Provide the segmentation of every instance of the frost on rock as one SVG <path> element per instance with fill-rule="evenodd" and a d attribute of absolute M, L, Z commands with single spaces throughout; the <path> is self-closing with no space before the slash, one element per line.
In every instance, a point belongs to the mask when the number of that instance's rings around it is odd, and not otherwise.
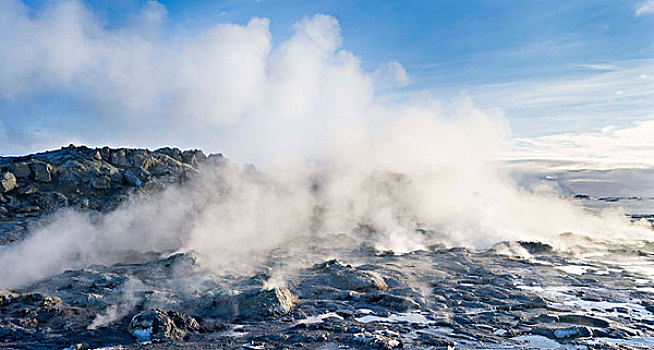
<path fill-rule="evenodd" d="M 136 328 L 132 329 L 132 334 L 136 339 L 137 342 L 142 343 L 148 342 L 152 340 L 151 337 L 153 328 L 151 325 L 150 327 L 144 328 Z"/>

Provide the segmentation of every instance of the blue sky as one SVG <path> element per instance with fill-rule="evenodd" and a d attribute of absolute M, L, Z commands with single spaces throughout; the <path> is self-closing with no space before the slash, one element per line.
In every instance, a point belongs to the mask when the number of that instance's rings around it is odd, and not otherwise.
<path fill-rule="evenodd" d="M 508 120 L 514 137 L 534 137 L 557 133 L 576 133 L 597 131 L 609 125 L 628 127 L 654 117 L 654 2 L 641 0 L 607 1 L 371 1 L 162 1 L 165 17 L 158 29 L 163 39 L 196 35 L 219 23 L 233 23 L 245 26 L 253 17 L 268 18 L 272 51 L 294 36 L 294 23 L 317 14 L 326 14 L 338 20 L 342 41 L 339 50 L 349 51 L 359 60 L 362 71 L 373 72 L 388 62 L 398 62 L 407 72 L 411 83 L 377 88 L 377 95 L 394 100 L 410 99 L 425 92 L 445 101 L 468 95 L 478 107 L 487 110 L 500 110 Z M 70 83 L 73 76 L 60 88 L 50 84 L 34 93 L 21 92 L 0 97 L 0 127 L 13 133 L 25 133 L 25 140 L 53 132 L 60 123 L 71 138 L 86 142 L 96 134 L 86 133 L 104 123 L 116 123 L 116 118 L 93 117 L 107 112 L 93 99 L 83 98 L 85 84 Z M 143 1 L 121 0 L 84 2 L 81 6 L 104 33 L 116 33 L 138 26 L 139 16 L 149 5 Z M 28 17 L 39 18 L 62 2 L 48 1 L 24 1 Z M 40 69 L 28 70 L 33 75 L 46 74 Z M 111 142 L 112 138 L 101 136 L 97 142 Z M 13 70 L 8 63 L 1 63 L 7 71 Z M 21 32 L 9 33 L 20 40 Z M 34 40 L 26 37 L 22 45 Z M 25 141 L 25 149 L 29 149 L 31 142 Z"/>
<path fill-rule="evenodd" d="M 275 41 L 282 41 L 290 35 L 293 24 L 301 18 L 319 13 L 331 15 L 339 19 L 344 37 L 344 47 L 360 57 L 366 68 L 372 69 L 381 62 L 396 60 L 402 63 L 412 75 L 412 89 L 462 85 L 512 82 L 520 79 L 539 78 L 583 73 L 582 65 L 607 64 L 619 61 L 654 57 L 654 20 L 648 15 L 634 16 L 641 0 L 602 1 L 592 0 L 564 1 L 460 1 L 295 1 L 255 0 L 233 1 L 162 1 L 168 11 L 170 31 L 195 30 L 222 22 L 245 23 L 253 17 L 269 18 L 271 31 Z M 119 27 L 124 25 L 130 14 L 139 11 L 143 1 L 125 0 L 112 1 L 100 0 L 86 3 L 105 19 L 107 27 Z M 37 8 L 43 5 L 44 1 L 26 1 L 32 6 Z"/>
<path fill-rule="evenodd" d="M 160 1 L 168 8 L 171 30 L 191 30 L 212 25 L 219 22 L 245 23 L 252 17 L 269 17 L 272 36 L 280 42 L 290 35 L 292 25 L 300 18 L 318 13 L 332 15 L 340 21 L 345 40 L 344 48 L 353 51 L 364 63 L 372 66 L 390 59 L 398 60 L 412 72 L 419 83 L 415 88 L 427 88 L 441 84 L 507 82 L 526 77 L 540 77 L 578 72 L 581 64 L 605 63 L 628 59 L 651 58 L 654 52 L 654 33 L 654 22 L 648 15 L 634 16 L 640 1 L 600 1 L 594 0 L 564 1 L 350 1 L 205 1 Z M 137 1 L 95 1 L 88 4 L 108 21 L 107 26 L 119 26 L 125 23 L 126 13 L 138 11 L 142 3 Z M 35 1 L 33 6 L 39 6 L 40 1 Z M 481 68 L 480 63 L 488 64 Z"/>

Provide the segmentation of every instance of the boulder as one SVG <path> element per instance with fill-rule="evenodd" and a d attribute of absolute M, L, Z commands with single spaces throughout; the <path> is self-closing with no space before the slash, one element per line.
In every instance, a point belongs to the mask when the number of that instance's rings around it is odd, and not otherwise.
<path fill-rule="evenodd" d="M 537 255 L 544 254 L 552 254 L 554 250 L 554 249 L 551 245 L 544 243 L 539 242 L 523 241 L 518 241 L 517 243 L 519 244 L 524 248 L 531 254 Z"/>
<path fill-rule="evenodd" d="M 239 294 L 233 299 L 231 304 L 235 307 L 239 315 L 268 316 L 275 316 L 287 314 L 293 308 L 293 296 L 289 290 L 285 288 L 273 288 L 271 289 L 253 289 L 247 290 Z"/>
<path fill-rule="evenodd" d="M 60 184 L 58 190 L 64 193 L 76 193 L 81 186 L 81 182 L 80 177 L 84 176 L 80 172 L 75 169 L 68 168 L 63 166 L 59 167 L 58 174 L 58 179 Z"/>
<path fill-rule="evenodd" d="M 163 259 L 157 261 L 156 264 L 167 269 L 173 269 L 175 275 L 189 275 L 198 271 L 199 268 L 198 257 L 194 252 L 179 252 L 171 255 Z"/>
<path fill-rule="evenodd" d="M 235 292 L 210 294 L 209 296 L 212 307 L 210 313 L 214 316 L 225 318 L 232 318 L 236 317 L 246 319 L 258 319 L 270 316 L 277 316 L 284 315 L 290 312 L 294 305 L 294 297 L 288 289 L 284 288 L 263 289 L 255 288 L 239 292 Z"/>
<path fill-rule="evenodd" d="M 131 166 L 132 165 L 128 158 L 127 157 L 124 149 L 118 149 L 120 150 L 115 150 L 111 152 L 111 163 L 115 166 L 122 168 L 127 168 Z"/>
<path fill-rule="evenodd" d="M 68 205 L 68 198 L 64 195 L 58 192 L 48 192 L 43 195 L 43 202 L 48 204 L 51 207 L 62 207 Z"/>
<path fill-rule="evenodd" d="M 152 156 L 139 154 L 135 154 L 133 157 L 133 162 L 135 167 L 138 167 L 143 169 L 147 171 L 155 162 L 155 160 Z"/>
<path fill-rule="evenodd" d="M 196 320 L 192 317 L 178 312 L 155 309 L 151 309 L 146 312 L 135 315 L 130 322 L 128 326 L 128 332 L 132 334 L 138 342 L 175 340 L 182 340 L 191 332 L 199 332 L 201 328 Z"/>
<path fill-rule="evenodd" d="M 419 304 L 410 298 L 403 296 L 391 294 L 384 292 L 375 292 L 369 293 L 365 296 L 366 301 L 375 305 L 383 307 L 387 309 L 399 312 L 406 312 L 412 310 L 416 310 L 420 309 L 420 304 Z"/>
<path fill-rule="evenodd" d="M 155 149 L 155 153 L 159 153 L 167 156 L 179 162 L 182 162 L 182 153 L 179 149 L 175 148 L 168 147 L 164 147 L 156 150 Z"/>
<path fill-rule="evenodd" d="M 196 167 L 202 162 L 206 160 L 206 155 L 200 150 L 195 149 L 197 150 L 189 150 L 183 151 L 181 155 L 183 163 Z"/>
<path fill-rule="evenodd" d="M 308 281 L 308 286 L 327 286 L 342 290 L 365 291 L 384 290 L 388 289 L 388 286 L 382 277 L 375 272 L 362 270 L 355 268 L 350 265 L 345 265 L 336 259 L 333 259 L 323 263 L 314 265 L 313 270 L 318 273 Z"/>
<path fill-rule="evenodd" d="M 169 175 L 175 173 L 179 173 L 181 169 L 186 168 L 181 162 L 174 159 L 166 155 L 160 155 L 156 160 L 151 166 L 149 170 L 152 174 L 159 176 Z"/>
<path fill-rule="evenodd" d="M 32 172 L 33 170 L 35 180 L 41 182 L 51 182 L 51 172 L 53 168 L 50 164 L 40 161 L 34 161 L 32 164 Z"/>
<path fill-rule="evenodd" d="M 117 172 L 112 172 L 109 176 L 111 181 L 117 183 L 122 183 L 124 180 L 123 174 L 119 173 L 121 172 L 115 171 Z"/>
<path fill-rule="evenodd" d="M 147 181 L 150 175 L 147 171 L 140 167 L 132 167 L 128 169 L 123 173 L 123 178 L 127 184 L 136 187 L 140 187 L 143 183 Z"/>
<path fill-rule="evenodd" d="M 603 318 L 580 314 L 564 314 L 558 316 L 559 322 L 563 323 L 580 325 L 592 327 L 607 328 L 611 326 L 611 324 L 608 320 Z"/>
<path fill-rule="evenodd" d="M 102 176 L 102 177 L 95 179 L 92 183 L 92 187 L 97 190 L 109 190 L 111 186 L 111 178 L 107 176 Z"/>
<path fill-rule="evenodd" d="M 16 187 L 16 178 L 13 173 L 9 172 L 6 172 L 0 176 L 0 193 L 6 193 L 12 190 Z"/>
<path fill-rule="evenodd" d="M 24 179 L 30 178 L 32 174 L 32 171 L 28 162 L 17 162 L 12 165 L 12 171 L 17 178 Z"/>
<path fill-rule="evenodd" d="M 2 295 L 2 305 L 5 312 L 20 311 L 27 309 L 49 310 L 65 306 L 65 303 L 60 298 L 43 293 L 24 293 L 26 294 L 10 295 Z"/>

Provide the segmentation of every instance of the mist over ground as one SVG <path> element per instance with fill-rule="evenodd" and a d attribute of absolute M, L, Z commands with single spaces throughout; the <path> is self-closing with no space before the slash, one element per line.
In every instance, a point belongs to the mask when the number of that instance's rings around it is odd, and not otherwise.
<path fill-rule="evenodd" d="M 12 153 L 36 147 L 53 147 L 70 140 L 95 145 L 177 145 L 221 151 L 238 162 L 253 161 L 264 173 L 251 172 L 233 164 L 224 169 L 204 169 L 200 179 L 182 188 L 170 188 L 161 194 L 122 207 L 100 219 L 65 210 L 34 231 L 27 240 L 0 253 L 0 264 L 18 267 L 0 272 L 1 286 L 18 286 L 64 269 L 99 263 L 117 263 L 127 248 L 138 252 L 192 250 L 200 253 L 206 265 L 219 271 L 227 266 L 250 266 L 257 256 L 302 237 L 321 240 L 325 235 L 347 233 L 359 240 L 371 238 L 377 248 L 403 252 L 422 249 L 435 242 L 483 249 L 504 240 L 536 240 L 556 244 L 559 233 L 570 232 L 599 239 L 651 239 L 652 231 L 629 221 L 620 209 L 591 214 L 561 196 L 561 192 L 544 181 L 521 185 L 497 159 L 506 158 L 511 129 L 500 111 L 481 111 L 466 95 L 445 103 L 426 93 L 399 101 L 375 93 L 392 87 L 408 85 L 410 77 L 400 63 L 391 61 L 372 71 L 365 71 L 359 58 L 343 48 L 338 19 L 321 14 L 299 20 L 286 40 L 274 42 L 266 18 L 254 18 L 245 24 L 220 24 L 192 33 L 180 31 L 165 36 L 166 8 L 153 0 L 146 3 L 139 14 L 122 28 L 106 28 L 97 15 L 76 0 L 46 4 L 35 12 L 17 0 L 1 2 L 0 34 L 4 43 L 0 48 L 0 92 L 5 99 L 27 100 L 59 89 L 75 103 L 89 104 L 96 112 L 81 125 L 72 117 L 59 136 L 30 129 L 21 119 L 3 118 L 4 151 Z M 634 163 L 644 158 L 624 159 L 624 139 L 651 155 L 652 149 L 645 136 L 651 133 L 651 122 L 622 130 L 607 129 L 597 134 L 563 135 L 522 140 L 509 153 L 514 159 L 537 158 L 542 154 L 579 159 L 580 152 L 593 160 L 620 159 Z M 432 236 L 417 235 L 415 229 L 431 230 Z M 18 28 L 22 34 L 19 39 L 8 34 Z"/>
<path fill-rule="evenodd" d="M 231 162 L 201 168 L 199 176 L 189 183 L 174 186 L 146 197 L 139 197 L 100 217 L 68 210 L 57 213 L 31 232 L 25 240 L 1 251 L 0 263 L 15 268 L 0 271 L 0 281 L 4 287 L 18 287 L 64 270 L 98 264 L 114 264 L 138 253 L 191 251 L 198 252 L 202 266 L 218 273 L 253 273 L 270 252 L 281 249 L 308 251 L 314 242 L 327 242 L 342 234 L 355 245 L 366 244 L 378 250 L 389 250 L 399 253 L 427 249 L 434 244 L 484 249 L 503 241 L 535 241 L 547 243 L 563 251 L 577 249 L 578 239 L 560 239 L 560 234 L 572 232 L 588 246 L 592 242 L 630 243 L 652 239 L 651 225 L 645 221 L 632 223 L 621 208 L 612 208 L 590 212 L 543 178 L 522 186 L 492 158 L 499 140 L 492 124 L 481 114 L 468 108 L 469 120 L 454 122 L 425 115 L 409 115 L 375 138 L 352 129 L 336 140 L 327 160 L 315 165 L 290 160 L 278 162 L 263 172 Z M 315 261 L 326 257 L 316 253 Z"/>

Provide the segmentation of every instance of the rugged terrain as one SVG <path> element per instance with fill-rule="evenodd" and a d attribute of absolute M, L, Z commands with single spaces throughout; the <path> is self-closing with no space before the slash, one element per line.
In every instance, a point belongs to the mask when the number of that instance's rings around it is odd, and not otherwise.
<path fill-rule="evenodd" d="M 102 212 L 110 212 L 135 193 L 142 194 L 162 189 L 166 184 L 183 182 L 191 179 L 198 170 L 199 163 L 206 161 L 208 157 L 202 152 L 198 150 L 181 151 L 173 148 L 162 148 L 152 152 L 142 149 L 111 149 L 107 147 L 96 149 L 71 146 L 59 150 L 21 157 L 0 157 L 0 175 L 2 179 L 0 186 L 0 243 L 6 244 L 21 239 L 29 226 L 40 218 L 48 215 L 62 208 L 74 208 Z M 222 159 L 222 154 L 209 155 L 210 160 Z"/>
<path fill-rule="evenodd" d="M 344 233 L 334 235 L 329 239 L 311 239 L 270 251 L 248 274 L 218 273 L 203 266 L 194 251 L 154 251 L 146 253 L 127 253 L 119 263 L 86 266 L 51 275 L 16 289 L 0 290 L 0 347 L 10 349 L 169 349 L 178 348 L 217 349 L 337 349 L 341 348 L 362 349 L 521 349 L 544 348 L 583 349 L 648 349 L 654 347 L 654 289 L 652 283 L 654 243 L 643 240 L 619 245 L 599 242 L 567 232 L 558 237 L 571 247 L 564 252 L 539 242 L 502 242 L 483 252 L 436 244 L 426 249 L 403 254 L 379 250 Z M 168 186 L 186 186 L 208 167 L 219 167 L 228 162 L 220 155 L 205 156 L 201 151 L 112 149 L 69 146 L 56 151 L 21 157 L 0 158 L 0 243 L 7 249 L 30 238 L 31 229 L 47 221 L 61 209 L 70 208 L 100 216 L 132 201 L 147 201 Z M 416 235 L 429 233 L 416 229 Z"/>

